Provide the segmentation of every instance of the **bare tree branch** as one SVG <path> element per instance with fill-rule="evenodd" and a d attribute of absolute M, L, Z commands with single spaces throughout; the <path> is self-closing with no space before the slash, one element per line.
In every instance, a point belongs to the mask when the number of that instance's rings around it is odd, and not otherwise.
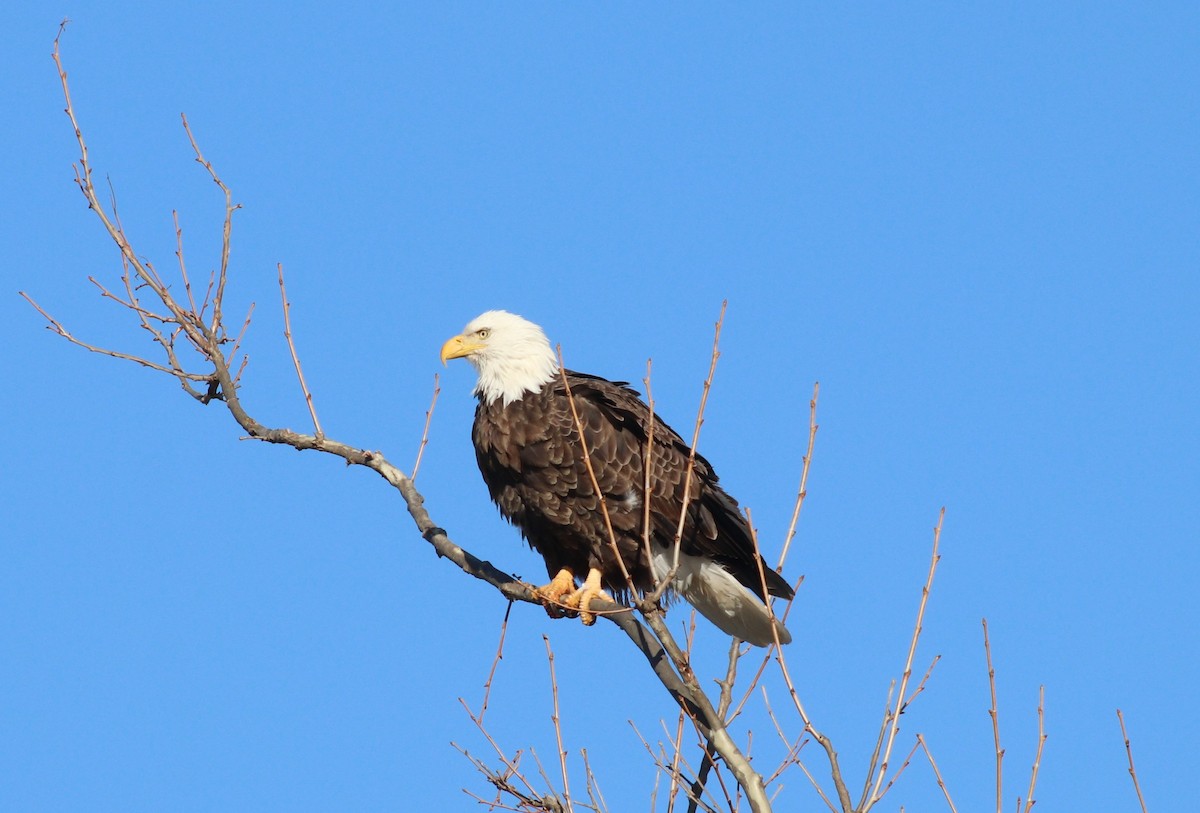
<path fill-rule="evenodd" d="M 607 804 L 601 791 L 598 781 L 589 761 L 587 749 L 581 748 L 581 758 L 583 762 L 586 782 L 586 788 L 591 806 L 594 810 L 601 811 L 607 810 Z"/>
<path fill-rule="evenodd" d="M 561 717 L 558 694 L 558 685 L 554 665 L 554 655 L 548 637 L 543 634 L 550 674 L 550 681 L 553 705 L 553 713 L 551 718 L 556 738 L 563 790 L 563 795 L 568 813 L 573 813 L 569 784 L 569 773 L 567 765 L 567 751 L 563 744 L 561 724 Z"/>
<path fill-rule="evenodd" d="M 802 466 L 801 477 L 796 499 L 778 564 L 776 569 L 781 571 L 789 553 L 791 544 L 795 535 L 797 525 L 804 501 L 807 495 L 807 484 L 818 426 L 816 422 L 816 411 L 819 392 L 819 382 L 815 382 L 810 403 L 810 414 L 808 444 L 806 452 L 802 459 Z"/>
<path fill-rule="evenodd" d="M 917 738 L 918 742 L 923 749 L 927 757 L 934 772 L 938 786 L 942 791 L 948 805 L 952 813 L 957 813 L 957 810 L 951 798 L 947 787 L 930 750 L 925 740 L 921 734 L 917 734 Z"/>
<path fill-rule="evenodd" d="M 1002 765 L 1005 752 L 1001 745 L 998 718 L 998 708 L 995 681 L 995 672 L 992 662 L 987 622 L 985 617 L 982 622 L 987 669 L 991 700 L 991 704 L 988 712 L 992 723 L 996 766 L 995 770 L 996 778 L 995 783 L 996 813 L 1002 813 Z"/>
<path fill-rule="evenodd" d="M 1038 744 L 1035 757 L 1031 771 L 1031 778 L 1028 790 L 1024 813 L 1030 813 L 1035 803 L 1035 792 L 1044 746 L 1047 738 L 1044 725 L 1045 689 L 1044 685 L 1039 687 L 1039 699 L 1037 711 L 1038 721 Z"/>
<path fill-rule="evenodd" d="M 23 291 L 17 292 L 45 318 L 48 323 L 47 328 L 74 344 L 95 353 L 129 361 L 166 374 L 192 381 L 209 381 L 209 376 L 202 374 L 188 373 L 161 365 L 144 358 L 92 345 L 79 339 L 72 334 L 59 322 L 47 312 L 27 293 Z"/>
<path fill-rule="evenodd" d="M 481 724 L 488 708 L 491 690 L 498 666 L 503 657 L 503 650 L 507 631 L 507 627 L 513 603 L 510 601 L 505 611 L 496 652 L 484 685 L 484 693 L 478 717 Z"/>
<path fill-rule="evenodd" d="M 691 499 L 691 489 L 698 443 L 705 410 L 719 356 L 719 342 L 728 300 L 724 300 L 715 327 L 709 369 L 703 384 L 702 393 L 688 456 L 683 483 L 681 507 L 672 549 L 671 568 L 660 580 L 654 591 L 644 599 L 648 602 L 657 603 L 668 589 L 678 570 L 683 533 Z"/>
<path fill-rule="evenodd" d="M 439 375 L 435 373 L 434 378 L 434 387 L 430 405 L 425 414 L 425 423 L 422 432 L 421 439 L 410 479 L 415 481 L 418 473 L 425 449 L 428 443 L 430 426 L 433 413 L 436 406 L 440 391 Z"/>
<path fill-rule="evenodd" d="M 1129 767 L 1128 770 L 1132 780 L 1142 813 L 1147 813 L 1147 807 L 1141 791 L 1133 758 L 1130 738 L 1127 733 L 1122 713 L 1120 709 L 1116 709 L 1116 714 L 1118 719 L 1125 748 Z"/>
<path fill-rule="evenodd" d="M 940 557 L 939 546 L 941 532 L 945 515 L 945 508 L 941 508 L 933 534 L 933 548 L 927 578 L 923 586 L 916 619 L 904 668 L 896 698 L 896 711 L 885 714 L 884 725 L 889 728 L 881 762 L 879 764 L 872 792 L 868 798 L 864 798 L 859 807 L 865 813 L 883 797 L 882 785 L 888 769 L 891 752 L 899 729 L 899 718 L 904 709 L 907 686 L 912 674 L 912 665 L 923 628 L 923 620 Z"/>
<path fill-rule="evenodd" d="M 792 702 L 804 725 L 804 729 L 824 750 L 828 759 L 837 797 L 843 813 L 850 813 L 854 810 L 839 762 L 838 754 L 829 738 L 824 734 L 815 728 L 797 692 L 786 663 L 782 647 L 775 647 L 775 656 L 780 666 L 780 672 L 785 682 Z"/>
<path fill-rule="evenodd" d="M 314 426 L 315 436 L 319 439 L 324 437 L 324 433 L 321 427 L 315 408 L 312 396 L 304 377 L 300 360 L 297 354 L 292 334 L 290 315 L 291 305 L 287 296 L 282 263 L 278 263 L 277 267 L 284 324 L 284 334 L 308 410 Z M 225 261 L 223 257 L 222 276 L 222 287 L 224 283 L 225 271 Z M 204 162 L 209 171 L 215 175 L 210 164 Z M 221 288 L 219 288 L 216 301 L 220 301 Z M 221 184 L 222 188 L 228 193 L 228 188 Z"/>
<path fill-rule="evenodd" d="M 215 293 L 212 299 L 213 310 L 211 331 L 215 334 L 223 333 L 223 321 L 222 306 L 228 271 L 230 255 L 233 213 L 241 208 L 241 204 L 233 204 L 231 191 L 215 172 L 210 162 L 204 158 L 191 130 L 185 115 L 181 114 L 182 124 L 196 156 L 195 160 L 205 168 L 214 182 L 224 194 L 226 209 L 222 234 L 222 246 L 220 258 L 220 268 L 217 280 Z M 281 283 L 282 288 L 282 271 L 280 267 Z M 317 435 L 321 434 L 318 426 Z"/>

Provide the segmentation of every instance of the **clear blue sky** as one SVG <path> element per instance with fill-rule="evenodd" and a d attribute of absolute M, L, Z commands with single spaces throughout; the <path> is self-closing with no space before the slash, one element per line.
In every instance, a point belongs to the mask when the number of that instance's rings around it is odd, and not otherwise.
<path fill-rule="evenodd" d="M 73 18 L 62 47 L 97 171 L 111 179 L 136 247 L 165 271 L 175 262 L 171 210 L 178 207 L 194 274 L 214 265 L 222 205 L 178 126 L 181 111 L 244 208 L 236 215 L 230 308 L 257 303 L 243 398 L 264 424 L 308 426 L 281 333 L 274 263 L 286 266 L 296 337 L 327 433 L 411 465 L 444 340 L 480 311 L 502 306 L 542 323 L 574 368 L 639 382 L 652 356 L 658 411 L 682 431 L 692 425 L 720 301 L 731 303 L 701 448 L 754 517 L 769 553 L 779 551 L 799 475 L 812 382 L 821 381 L 820 432 L 790 577 L 804 573 L 789 651 L 801 693 L 857 788 L 889 683 L 902 666 L 938 508 L 947 506 L 942 563 L 917 664 L 944 655 L 926 693 L 904 718 L 903 746 L 924 733 L 961 811 L 991 805 L 994 773 L 980 618 L 990 621 L 1006 759 L 1006 808 L 1025 788 L 1035 743 L 1038 685 L 1046 685 L 1048 734 L 1037 809 L 1136 810 L 1114 709 L 1124 709 L 1150 809 L 1183 810 L 1194 795 L 1200 499 L 1197 381 L 1200 374 L 1200 8 L 1195 4 L 813 5 L 429 4 L 425 8 L 316 3 L 204 4 L 78 3 L 13 7 L 2 37 L 5 291 L 1 299 L 4 530 L 0 553 L 0 809 L 29 811 L 477 810 L 460 788 L 488 789 L 449 741 L 488 753 L 457 700 L 478 704 L 506 605 L 496 593 L 435 558 L 382 480 L 329 458 L 246 442 L 219 406 L 199 407 L 161 375 L 86 353 L 49 334 L 15 291 L 24 288 L 86 340 L 145 352 L 146 338 L 85 279 L 116 280 L 118 258 L 71 182 L 75 150 L 49 54 L 59 18 Z M 510 750 L 532 746 L 554 763 L 543 632 L 556 650 L 567 747 L 587 747 L 612 811 L 646 810 L 654 775 L 627 720 L 656 741 L 670 702 L 614 628 L 548 621 L 537 607 L 515 607 L 489 714 L 494 735 Z M 471 372 L 464 363 L 447 369 L 419 482 L 435 518 L 463 545 L 507 570 L 540 579 L 543 566 L 489 505 L 469 448 Z M 927 764 L 914 763 L 883 809 L 944 810 Z M 792 774 L 779 809 L 821 809 L 801 774 Z M 725 644 L 705 629 L 700 663 L 713 675 Z M 765 751 L 770 724 L 753 720 Z"/>

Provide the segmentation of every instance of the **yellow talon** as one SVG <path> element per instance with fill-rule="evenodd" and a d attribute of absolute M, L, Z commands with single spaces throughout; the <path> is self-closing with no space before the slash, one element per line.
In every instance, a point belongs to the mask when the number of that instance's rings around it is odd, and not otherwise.
<path fill-rule="evenodd" d="M 597 598 L 612 602 L 614 600 L 602 589 L 600 569 L 591 568 L 582 586 L 576 588 L 574 575 L 568 568 L 562 568 L 548 584 L 533 590 L 550 616 L 555 618 L 574 615 L 578 613 L 584 625 L 591 626 L 596 622 L 596 615 L 589 611 L 590 603 Z"/>
<path fill-rule="evenodd" d="M 601 571 L 592 567 L 583 585 L 566 599 L 566 603 L 578 609 L 582 623 L 586 626 L 592 626 L 596 620 L 596 615 L 589 611 L 590 605 L 593 600 L 598 598 L 608 601 L 613 601 L 612 597 L 605 592 L 601 585 Z"/>
<path fill-rule="evenodd" d="M 571 606 L 570 599 L 576 591 L 574 575 L 568 568 L 561 568 L 549 584 L 534 589 L 535 595 L 539 598 L 550 617 L 559 618 L 567 614 Z"/>

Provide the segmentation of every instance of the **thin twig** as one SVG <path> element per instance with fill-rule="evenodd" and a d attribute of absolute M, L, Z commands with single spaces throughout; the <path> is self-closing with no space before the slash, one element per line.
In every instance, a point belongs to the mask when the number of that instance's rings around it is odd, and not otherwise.
<path fill-rule="evenodd" d="M 489 731 L 484 727 L 480 718 L 473 714 L 464 699 L 460 697 L 459 701 L 470 718 L 480 732 L 491 746 L 506 769 L 505 777 L 515 777 L 524 785 L 529 794 L 537 797 L 537 792 L 519 767 L 521 752 L 518 751 L 514 757 L 510 758 L 499 745 Z M 491 779 L 492 773 L 484 768 L 483 763 L 470 756 L 463 748 L 455 745 L 459 750 L 470 758 Z"/>
<path fill-rule="evenodd" d="M 761 689 L 764 706 L 777 736 L 786 749 L 785 767 L 791 758 L 805 740 L 806 735 L 802 732 L 795 742 L 790 741 L 776 715 L 770 702 L 767 690 L 764 685 Z M 776 770 L 771 779 L 777 777 L 783 768 Z"/>
<path fill-rule="evenodd" d="M 183 244 L 183 233 L 180 224 L 177 210 L 172 209 L 172 217 L 175 229 L 177 247 L 176 252 L 181 278 L 183 282 L 191 312 L 197 312 L 197 309 L 184 257 Z"/>
<path fill-rule="evenodd" d="M 524 813 L 565 813 L 566 809 L 563 803 L 553 791 L 549 794 L 540 794 L 531 788 L 518 767 L 522 752 L 518 752 L 511 762 L 502 757 L 505 766 L 503 771 L 493 770 L 461 746 L 454 742 L 450 744 L 466 757 L 481 772 L 496 791 L 495 800 L 487 800 L 467 789 L 462 789 L 465 794 L 491 810 L 506 810 Z M 501 802 L 505 795 L 511 796 L 519 804 L 515 807 Z M 512 778 L 518 779 L 528 790 L 522 790 L 513 783 Z M 531 750 L 530 755 L 536 760 L 536 755 Z"/>
<path fill-rule="evenodd" d="M 538 773 L 544 783 L 553 791 L 553 783 L 546 771 L 536 751 L 532 748 L 530 748 L 529 753 L 534 762 L 537 767 Z"/>
<path fill-rule="evenodd" d="M 742 697 L 734 708 L 732 713 L 727 714 L 726 719 L 727 724 L 731 723 L 740 716 L 746 704 L 758 685 L 767 667 L 773 658 L 774 649 L 766 648 L 763 652 L 763 656 Z M 785 621 L 795 603 L 789 601 L 785 606 L 783 614 L 779 617 L 781 621 Z M 804 579 L 801 575 L 793 585 L 793 593 L 797 593 Z"/>
<path fill-rule="evenodd" d="M 678 570 L 683 535 L 691 499 L 691 486 L 694 474 L 698 443 L 705 410 L 719 356 L 719 341 L 728 302 L 724 299 L 715 327 L 709 369 L 703 384 L 702 393 L 694 428 L 683 480 L 681 507 L 672 547 L 671 567 L 647 599 L 648 602 L 657 602 L 668 588 Z"/>
<path fill-rule="evenodd" d="M 680 765 L 683 759 L 683 738 L 687 716 L 681 708 L 677 716 L 675 734 L 670 740 L 674 753 L 669 774 L 670 780 L 668 791 L 667 813 L 672 813 L 678 793 L 681 787 Z M 691 639 L 689 635 L 688 644 L 688 650 L 690 651 Z"/>
<path fill-rule="evenodd" d="M 570 408 L 575 428 L 579 437 L 579 446 L 582 451 L 585 465 L 593 492 L 599 500 L 601 512 L 607 533 L 609 543 L 612 548 L 614 556 L 631 595 L 636 594 L 636 586 L 626 566 L 617 544 L 605 495 L 600 485 L 591 460 L 590 445 L 571 388 L 563 360 L 561 346 L 555 348 L 558 356 L 560 375 Z"/>
<path fill-rule="evenodd" d="M 232 345 L 229 355 L 231 361 L 235 358 L 240 348 L 241 344 L 250 324 L 255 307 L 255 303 L 251 302 L 241 328 Z M 245 364 L 246 356 L 243 356 L 243 365 Z"/>
<path fill-rule="evenodd" d="M 907 699 L 903 699 L 900 708 L 902 714 L 910 704 L 923 692 L 930 677 L 935 667 L 941 659 L 941 655 L 937 654 L 932 660 L 926 672 L 917 686 Z"/>
<path fill-rule="evenodd" d="M 647 562 L 653 562 L 653 553 L 651 543 L 651 510 L 653 493 L 652 476 L 654 469 L 654 450 L 656 415 L 651 382 L 652 360 L 647 358 L 646 375 L 643 380 L 648 414 L 645 448 L 642 461 L 643 477 L 642 514 L 642 540 L 643 552 Z"/>
<path fill-rule="evenodd" d="M 945 513 L 944 506 L 939 513 L 939 517 L 933 533 L 933 547 L 930 564 L 925 583 L 922 588 L 918 611 L 898 691 L 896 692 L 897 706 L 896 711 L 891 716 L 888 735 L 871 795 L 860 806 L 864 813 L 883 797 L 881 789 L 888 770 L 890 757 L 899 728 L 899 717 L 906 694 L 907 686 L 912 674 L 912 664 L 923 627 L 923 620 L 940 557 L 938 550 Z"/>
<path fill-rule="evenodd" d="M 860 804 L 865 804 L 868 799 L 871 786 L 875 776 L 879 760 L 887 734 L 892 712 L 892 704 L 896 686 L 894 678 L 889 684 L 888 691 L 885 701 L 885 707 L 881 720 L 876 740 L 864 779 L 864 785 L 860 799 Z"/>
<path fill-rule="evenodd" d="M 489 706 L 490 694 L 496 672 L 502 658 L 508 623 L 513 603 L 510 599 L 507 605 L 500 631 L 496 652 L 484 685 L 484 693 L 478 717 L 478 724 L 481 725 Z"/>
<path fill-rule="evenodd" d="M 881 795 L 885 795 L 899 779 L 909 765 L 912 757 L 920 743 L 914 743 L 913 747 L 906 756 L 899 769 L 892 776 L 888 783 L 883 790 Z"/>
<path fill-rule="evenodd" d="M 545 646 L 548 660 L 553 706 L 552 722 L 556 738 L 563 786 L 563 798 L 569 811 L 573 810 L 569 785 L 569 774 L 567 764 L 567 752 L 563 744 L 560 720 L 560 712 L 557 683 L 554 664 L 554 656 L 548 636 L 542 635 Z"/>
<path fill-rule="evenodd" d="M 942 790 L 943 794 L 952 813 L 957 813 L 957 810 L 952 800 L 945 782 L 931 753 L 926 742 L 921 734 L 917 734 L 917 739 L 924 751 L 934 772 L 938 786 Z"/>
<path fill-rule="evenodd" d="M 87 279 L 100 291 L 102 298 L 110 299 L 123 307 L 133 311 L 144 321 L 148 320 L 166 324 L 174 323 L 173 318 L 154 313 L 142 307 L 133 290 L 127 274 L 123 274 L 122 278 L 128 293 L 128 299 L 123 299 L 109 291 L 107 287 L 93 276 L 88 275 Z M 160 340 L 161 335 L 153 326 L 146 326 L 155 336 L 156 340 Z"/>
<path fill-rule="evenodd" d="M 1143 797 L 1135 768 L 1131 745 L 1131 741 L 1127 733 L 1121 710 L 1117 708 L 1116 713 L 1119 722 L 1127 756 L 1130 773 L 1142 813 L 1147 813 L 1147 807 Z"/>
<path fill-rule="evenodd" d="M 992 723 L 996 763 L 996 813 L 1002 813 L 1002 763 L 1005 752 L 1001 745 L 998 718 L 998 709 L 995 679 L 995 672 L 992 661 L 987 621 L 985 617 L 982 622 L 986 660 L 991 702 L 988 712 Z"/>
<path fill-rule="evenodd" d="M 25 292 L 19 291 L 19 295 L 26 299 L 48 322 L 47 328 L 74 344 L 95 353 L 133 362 L 151 369 L 179 378 L 200 382 L 208 381 L 210 377 L 206 375 L 189 373 L 167 367 L 140 357 L 111 350 L 92 345 L 79 339 L 72 334 L 59 322 L 51 316 Z"/>
<path fill-rule="evenodd" d="M 851 813 L 854 809 L 840 766 L 837 752 L 834 748 L 831 740 L 824 734 L 815 728 L 800 699 L 786 663 L 783 647 L 776 646 L 775 657 L 780 666 L 780 670 L 794 707 L 800 716 L 805 729 L 824 750 L 830 765 L 831 775 L 843 813 Z"/>
<path fill-rule="evenodd" d="M 240 386 L 240 379 L 247 366 L 249 361 L 249 357 L 247 354 L 243 354 L 237 373 L 232 377 L 231 384 L 235 389 Z"/>
<path fill-rule="evenodd" d="M 821 798 L 833 813 L 838 813 L 838 809 L 825 794 L 818 782 L 806 765 L 798 760 L 797 764 L 806 776 Z"/>
<path fill-rule="evenodd" d="M 585 770 L 586 788 L 590 802 L 593 808 L 598 811 L 607 811 L 607 805 L 597 779 L 591 767 L 586 748 L 581 748 L 581 755 Z"/>
<path fill-rule="evenodd" d="M 891 716 L 891 706 L 895 689 L 895 681 L 889 686 L 889 690 L 885 704 L 885 709 L 880 728 L 866 774 L 865 785 L 863 793 L 865 798 L 876 769 Z M 907 699 L 897 698 L 898 706 L 898 713 L 903 714 L 907 708 L 924 690 L 933 670 L 942 656 L 936 655 L 918 685 Z M 908 763 L 907 758 L 904 765 L 891 779 L 880 795 L 885 795 L 887 791 L 895 783 L 903 769 Z"/>
<path fill-rule="evenodd" d="M 410 477 L 411 480 L 415 481 L 417 476 L 423 455 L 428 442 L 431 420 L 440 392 L 439 374 L 435 373 L 434 378 L 434 386 L 433 393 L 430 405 L 425 415 L 425 421 L 420 442 L 418 451 Z"/>
<path fill-rule="evenodd" d="M 810 415 L 808 443 L 806 452 L 802 459 L 802 469 L 800 482 L 791 517 L 776 570 L 782 571 L 793 540 L 803 504 L 807 494 L 807 483 L 818 426 L 816 422 L 816 411 L 819 392 L 819 382 L 815 382 L 810 403 Z"/>
<path fill-rule="evenodd" d="M 195 311 L 198 321 L 203 325 L 205 317 L 212 300 L 216 279 L 216 272 L 210 272 L 208 282 L 205 289 L 205 293 L 199 311 Z"/>
<path fill-rule="evenodd" d="M 736 714 L 729 716 L 729 709 L 732 703 L 732 693 L 736 680 L 738 666 L 742 654 L 741 643 L 735 638 L 731 638 L 725 677 L 716 681 L 719 688 L 717 712 L 727 727 Z M 712 770 L 719 770 L 712 756 L 711 744 L 706 741 L 701 741 L 702 753 L 700 767 L 692 786 L 692 794 L 693 800 L 706 785 Z M 688 807 L 688 813 L 696 813 L 696 807 L 694 803 Z M 752 691 L 758 680 L 757 674 L 748 691 Z M 718 781 L 722 780 L 718 772 Z"/>
<path fill-rule="evenodd" d="M 213 309 L 212 321 L 210 331 L 220 338 L 223 321 L 222 309 L 224 292 L 226 284 L 230 257 L 233 212 L 241 208 L 241 204 L 233 204 L 231 191 L 216 173 L 211 164 L 202 154 L 185 115 L 181 114 L 182 124 L 195 153 L 195 160 L 205 168 L 214 182 L 224 193 L 226 209 L 223 225 L 220 265 L 215 294 L 212 299 Z M 280 266 L 281 284 L 282 286 L 282 270 Z M 322 435 L 318 427 L 317 434 Z"/>
<path fill-rule="evenodd" d="M 287 295 L 282 265 L 280 262 L 277 266 L 278 272 L 278 281 L 280 289 L 284 322 L 284 334 L 304 397 L 309 412 L 313 423 L 316 437 L 321 440 L 324 436 L 316 411 L 311 393 L 306 383 L 295 347 L 292 334 L 290 318 L 290 304 Z M 214 302 L 219 301 L 220 292 Z"/>
<path fill-rule="evenodd" d="M 657 769 L 649 807 L 651 811 L 657 810 L 657 795 L 662 775 L 670 776 L 672 769 L 672 759 L 668 757 L 663 743 L 659 741 L 659 749 L 657 753 L 631 719 L 627 721 Z M 683 789 L 689 797 L 689 813 L 694 813 L 698 810 L 702 810 L 706 813 L 716 813 L 715 807 L 692 792 L 696 787 L 694 781 L 691 786 L 683 785 Z M 713 795 L 710 791 L 701 787 L 698 792 Z M 691 769 L 686 760 L 682 760 L 684 769 Z"/>
<path fill-rule="evenodd" d="M 1035 790 L 1044 746 L 1047 738 L 1044 725 L 1044 711 L 1045 689 L 1043 684 L 1039 689 L 1039 699 L 1037 711 L 1038 719 L 1038 745 L 1031 772 L 1031 778 L 1028 790 L 1024 813 L 1030 813 L 1035 803 Z"/>
<path fill-rule="evenodd" d="M 772 597 L 768 589 L 765 573 L 765 559 L 762 557 L 758 541 L 757 531 L 753 523 L 752 516 L 749 506 L 745 506 L 745 517 L 749 531 L 752 544 L 754 559 L 759 578 L 759 585 L 765 598 L 764 602 L 772 625 L 773 646 L 778 647 L 782 646 L 779 635 L 780 627 L 774 610 Z"/>

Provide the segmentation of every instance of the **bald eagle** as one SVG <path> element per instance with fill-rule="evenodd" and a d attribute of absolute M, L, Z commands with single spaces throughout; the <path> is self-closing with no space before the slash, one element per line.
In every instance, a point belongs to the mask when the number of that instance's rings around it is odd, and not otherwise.
<path fill-rule="evenodd" d="M 478 465 L 492 498 L 502 514 L 544 558 L 552 582 L 536 591 L 549 612 L 566 607 L 592 622 L 589 603 L 607 590 L 627 598 L 630 580 L 638 591 L 652 591 L 674 565 L 674 544 L 684 506 L 684 492 L 690 447 L 680 436 L 656 417 L 628 384 L 561 369 L 555 353 L 541 328 L 517 315 L 497 310 L 481 314 L 441 347 L 441 360 L 466 358 L 479 373 L 474 392 L 478 399 L 472 434 Z M 793 597 L 792 587 L 756 553 L 749 525 L 706 459 L 695 455 L 680 543 L 679 566 L 669 586 L 723 632 L 758 646 L 791 642 L 790 633 L 767 609 L 764 592 L 787 600 Z M 594 487 L 580 439 L 580 426 L 599 492 Z M 568 386 L 578 414 L 577 424 L 568 396 Z M 647 494 L 645 466 L 650 472 Z M 648 550 L 644 530 L 648 518 Z"/>

